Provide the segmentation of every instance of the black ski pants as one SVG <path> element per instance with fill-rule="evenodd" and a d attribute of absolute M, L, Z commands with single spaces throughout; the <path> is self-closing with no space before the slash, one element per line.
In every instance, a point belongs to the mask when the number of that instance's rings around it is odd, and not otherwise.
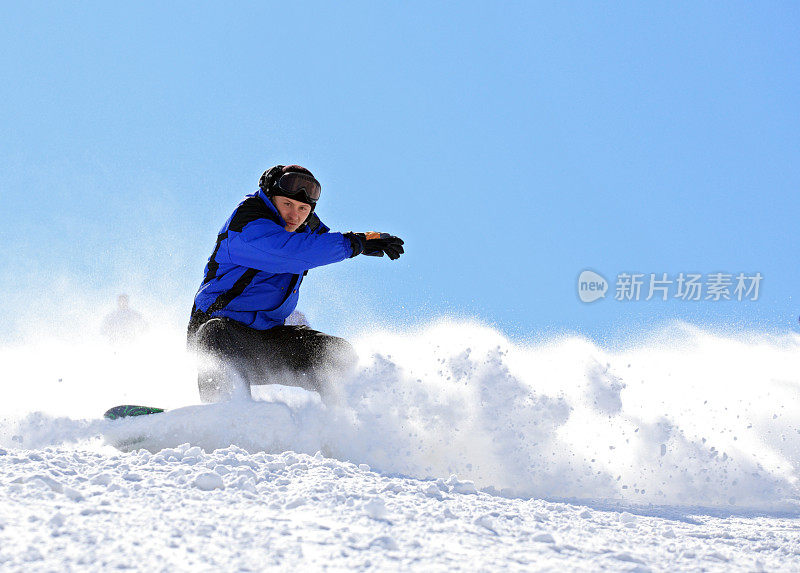
<path fill-rule="evenodd" d="M 305 326 L 277 326 L 267 330 L 255 330 L 229 318 L 211 318 L 197 330 L 196 349 L 202 354 L 198 377 L 198 384 L 201 401 L 214 402 L 227 400 L 242 391 L 249 397 L 251 385 L 278 384 L 297 386 L 320 393 L 324 401 L 332 399 L 332 379 L 356 365 L 357 357 L 352 347 L 346 340 L 319 332 Z"/>

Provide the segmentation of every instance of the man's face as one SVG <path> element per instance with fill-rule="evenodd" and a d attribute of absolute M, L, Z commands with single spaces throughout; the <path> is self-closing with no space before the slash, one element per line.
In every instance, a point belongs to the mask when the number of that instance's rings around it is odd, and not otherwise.
<path fill-rule="evenodd" d="M 285 231 L 294 232 L 298 227 L 304 223 L 311 211 L 311 205 L 282 196 L 276 196 L 271 199 L 282 218 L 286 221 Z"/>

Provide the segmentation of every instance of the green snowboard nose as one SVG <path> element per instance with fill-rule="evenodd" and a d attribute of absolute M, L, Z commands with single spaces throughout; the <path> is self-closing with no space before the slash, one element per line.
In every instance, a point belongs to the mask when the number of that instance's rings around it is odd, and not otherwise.
<path fill-rule="evenodd" d="M 104 414 L 104 418 L 112 420 L 135 416 L 141 416 L 164 412 L 164 409 L 152 407 L 132 405 L 120 405 L 107 410 Z"/>

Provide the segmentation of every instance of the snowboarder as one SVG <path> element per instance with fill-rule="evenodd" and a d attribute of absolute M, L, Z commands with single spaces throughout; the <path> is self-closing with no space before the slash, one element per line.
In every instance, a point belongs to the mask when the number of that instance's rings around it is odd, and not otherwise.
<path fill-rule="evenodd" d="M 251 385 L 281 383 L 319 392 L 326 401 L 331 397 L 331 373 L 345 370 L 355 363 L 355 352 L 344 339 L 321 333 L 303 325 L 284 324 L 297 305 L 300 286 L 309 269 L 341 261 L 362 254 L 397 259 L 404 252 L 402 239 L 385 233 L 331 233 L 314 212 L 321 193 L 321 185 L 308 169 L 295 165 L 278 165 L 262 173 L 257 192 L 246 196 L 220 230 L 213 252 L 208 260 L 203 281 L 195 297 L 188 329 L 188 344 L 203 355 L 198 374 L 198 384 L 201 400 L 207 402 L 227 400 L 242 390 L 248 397 Z"/>
<path fill-rule="evenodd" d="M 108 340 L 111 344 L 116 345 L 124 344 L 132 342 L 148 329 L 148 323 L 140 313 L 130 307 L 129 298 L 128 294 L 120 294 L 117 299 L 117 309 L 105 317 L 101 328 L 101 332 Z"/>

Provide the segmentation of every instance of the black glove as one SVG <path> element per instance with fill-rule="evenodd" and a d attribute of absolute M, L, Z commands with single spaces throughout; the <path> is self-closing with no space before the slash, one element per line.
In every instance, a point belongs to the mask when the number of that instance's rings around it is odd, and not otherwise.
<path fill-rule="evenodd" d="M 385 254 L 392 260 L 398 259 L 404 252 L 403 243 L 402 239 L 387 233 L 369 232 L 371 233 L 351 233 L 344 234 L 350 240 L 353 252 L 351 258 L 362 253 L 369 256 L 382 256 Z"/>

